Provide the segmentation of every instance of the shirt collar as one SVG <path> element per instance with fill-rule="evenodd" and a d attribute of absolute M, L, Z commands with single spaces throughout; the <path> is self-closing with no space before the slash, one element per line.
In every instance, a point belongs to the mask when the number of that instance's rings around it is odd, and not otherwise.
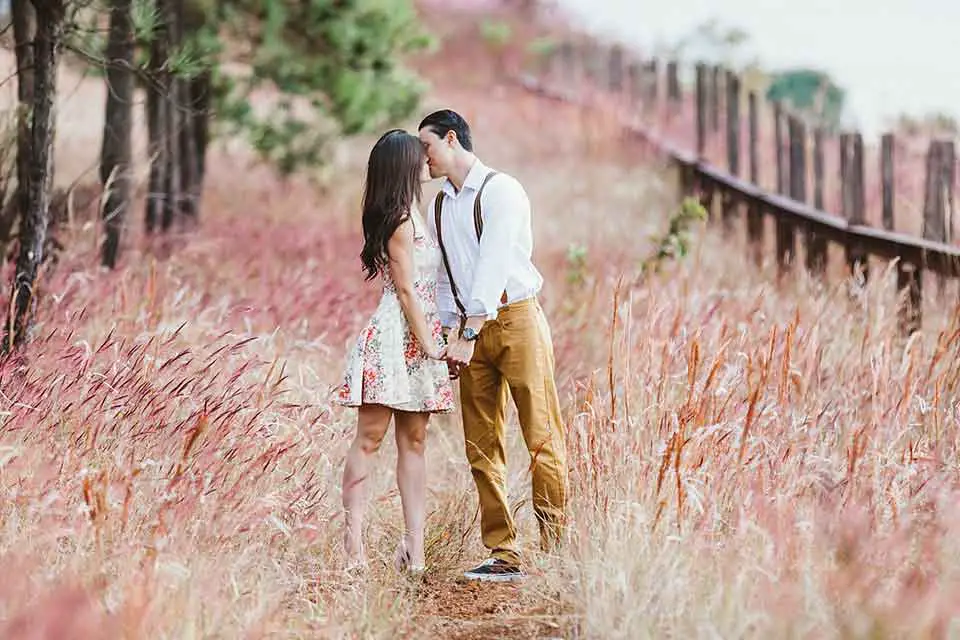
<path fill-rule="evenodd" d="M 484 179 L 489 172 L 489 168 L 478 158 L 476 158 L 464 181 L 462 191 L 469 189 L 474 191 L 478 191 Z M 457 193 L 451 181 L 447 177 L 442 186 L 443 191 L 448 195 L 452 197 L 456 197 Z"/>

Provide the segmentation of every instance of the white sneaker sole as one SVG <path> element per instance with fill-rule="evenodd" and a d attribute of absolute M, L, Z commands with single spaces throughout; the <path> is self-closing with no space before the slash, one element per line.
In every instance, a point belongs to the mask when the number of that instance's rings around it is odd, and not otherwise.
<path fill-rule="evenodd" d="M 464 574 L 464 579 L 470 581 L 493 582 L 512 582 L 521 581 L 526 578 L 525 574 L 476 574 L 468 572 Z"/>

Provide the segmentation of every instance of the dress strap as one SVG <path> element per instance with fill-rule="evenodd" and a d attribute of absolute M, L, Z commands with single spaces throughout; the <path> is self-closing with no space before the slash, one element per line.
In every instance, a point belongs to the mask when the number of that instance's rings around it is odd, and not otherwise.
<path fill-rule="evenodd" d="M 419 229 L 419 225 L 417 221 L 417 215 L 415 211 L 411 210 L 409 214 L 413 230 L 414 239 L 423 239 L 423 232 Z"/>

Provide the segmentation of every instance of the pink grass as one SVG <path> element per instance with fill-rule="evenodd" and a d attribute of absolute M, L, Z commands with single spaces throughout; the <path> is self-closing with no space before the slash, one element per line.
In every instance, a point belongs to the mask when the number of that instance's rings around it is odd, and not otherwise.
<path fill-rule="evenodd" d="M 881 272 L 852 297 L 842 279 L 825 286 L 797 276 L 775 288 L 772 267 L 752 268 L 742 236 L 727 240 L 707 229 L 697 231 L 692 254 L 632 288 L 627 286 L 676 201 L 662 173 L 637 162 L 634 148 L 575 108 L 546 103 L 507 86 L 491 96 L 489 77 L 440 85 L 436 99 L 477 114 L 475 131 L 486 160 L 519 176 L 533 199 L 538 260 L 547 281 L 542 298 L 553 332 L 570 461 L 569 545 L 562 559 L 538 558 L 529 495 L 529 459 L 511 425 L 508 484 L 534 574 L 524 588 L 506 594 L 457 586 L 457 571 L 481 557 L 473 490 L 456 419 L 434 420 L 429 441 L 428 583 L 415 590 L 387 569 L 401 523 L 392 469 L 395 452 L 389 439 L 370 484 L 370 579 L 358 586 L 337 572 L 341 537 L 339 477 L 355 417 L 330 403 L 346 346 L 376 301 L 376 285 L 361 282 L 356 191 L 369 139 L 345 144 L 336 182 L 325 195 L 299 182 L 281 184 L 271 173 L 218 150 L 199 235 L 179 242 L 164 258 L 133 233 L 118 272 L 95 269 L 96 225 L 71 229 L 68 252 L 45 280 L 35 339 L 23 359 L 0 367 L 0 569 L 0 628 L 19 637 L 305 637 L 630 637 L 942 636 L 957 613 L 958 538 L 957 323 L 950 297 L 924 296 L 926 332 L 906 343 L 897 336 L 891 274 Z M 471 22 L 453 21 L 440 59 L 452 68 L 476 66 Z M 588 249 L 581 279 L 568 278 L 567 246 L 575 241 Z"/>

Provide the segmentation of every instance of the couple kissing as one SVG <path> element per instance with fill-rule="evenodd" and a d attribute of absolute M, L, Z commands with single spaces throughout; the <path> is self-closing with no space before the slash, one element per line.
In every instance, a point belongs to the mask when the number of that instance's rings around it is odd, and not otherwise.
<path fill-rule="evenodd" d="M 426 568 L 424 543 L 426 483 L 425 444 L 430 414 L 455 411 L 453 384 L 458 382 L 466 456 L 479 498 L 481 537 L 489 557 L 462 574 L 468 580 L 503 582 L 525 577 L 506 485 L 506 413 L 508 398 L 513 398 L 525 444 L 531 456 L 533 503 L 543 552 L 557 552 L 562 537 L 566 502 L 565 438 L 554 374 L 554 355 L 549 326 L 537 298 L 544 280 L 532 262 L 531 204 L 518 179 L 488 167 L 475 155 L 470 127 L 461 114 L 443 109 L 424 117 L 415 136 L 398 128 L 384 133 L 369 155 L 362 204 L 363 248 L 360 256 L 367 279 L 383 282 L 379 304 L 350 349 L 336 402 L 357 409 L 356 434 L 346 457 L 341 488 L 346 519 L 344 550 L 349 571 L 362 571 L 366 565 L 362 533 L 366 504 L 364 489 L 376 453 L 393 417 L 398 454 L 397 481 L 405 526 L 393 560 L 398 571 L 420 575 Z M 423 183 L 442 178 L 438 195 L 422 208 Z"/>

